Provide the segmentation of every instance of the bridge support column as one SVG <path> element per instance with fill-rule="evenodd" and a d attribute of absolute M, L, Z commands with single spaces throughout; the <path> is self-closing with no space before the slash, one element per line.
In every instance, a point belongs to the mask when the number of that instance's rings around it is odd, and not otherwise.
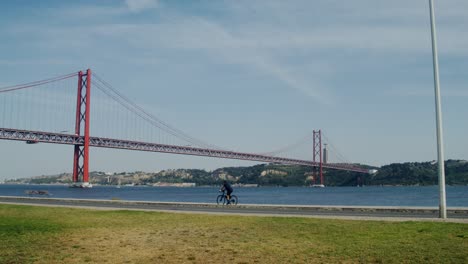
<path fill-rule="evenodd" d="M 318 166 L 314 167 L 314 179 L 316 185 L 317 183 L 317 179 L 320 178 L 320 185 L 324 186 L 323 169 L 322 143 L 321 136 L 321 130 L 315 131 L 314 129 L 313 134 L 313 162 L 315 163 L 319 162 Z"/>
<path fill-rule="evenodd" d="M 81 70 L 78 74 L 78 81 L 77 104 L 76 112 L 75 135 L 79 136 L 84 135 L 84 140 L 82 143 L 74 145 L 73 181 L 76 187 L 92 187 L 89 183 L 89 140 L 90 118 L 90 100 L 91 78 L 91 71 L 89 68 L 84 74 Z M 79 182 L 83 182 L 80 185 Z"/>

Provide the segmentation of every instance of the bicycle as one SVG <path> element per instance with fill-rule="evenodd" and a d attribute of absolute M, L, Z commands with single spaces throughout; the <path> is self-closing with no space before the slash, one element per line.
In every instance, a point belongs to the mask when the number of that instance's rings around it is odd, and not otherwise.
<path fill-rule="evenodd" d="M 216 200 L 218 205 L 221 204 L 226 205 L 230 204 L 235 205 L 237 205 L 238 201 L 238 199 L 236 195 L 231 195 L 231 199 L 228 201 L 226 192 L 220 190 L 219 192 L 223 193 L 219 195 L 218 196 Z"/>

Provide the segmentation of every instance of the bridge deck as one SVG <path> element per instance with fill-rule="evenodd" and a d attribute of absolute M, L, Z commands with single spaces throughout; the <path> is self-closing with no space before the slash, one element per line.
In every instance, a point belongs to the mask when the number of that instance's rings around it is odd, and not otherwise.
<path fill-rule="evenodd" d="M 133 141 L 107 138 L 97 137 L 90 137 L 90 146 L 94 147 L 124 149 L 141 151 L 158 152 L 176 154 L 201 156 L 228 159 L 244 160 L 275 163 L 316 167 L 321 166 L 318 162 L 280 157 L 257 154 L 215 149 L 209 149 L 192 147 Z M 31 143 L 48 143 L 55 144 L 82 145 L 85 137 L 69 134 L 35 131 L 21 130 L 4 128 L 0 128 L 0 139 L 24 141 Z M 369 173 L 369 171 L 351 164 L 333 163 L 323 163 L 322 168 L 351 171 L 363 173 Z"/>

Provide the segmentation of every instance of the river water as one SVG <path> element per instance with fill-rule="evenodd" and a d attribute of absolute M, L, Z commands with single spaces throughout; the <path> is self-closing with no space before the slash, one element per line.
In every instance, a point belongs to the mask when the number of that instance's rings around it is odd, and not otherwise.
<path fill-rule="evenodd" d="M 295 187 L 270 187 L 248 188 L 235 188 L 234 193 L 239 199 L 239 203 L 246 204 L 276 204 L 299 205 L 337 205 L 360 206 L 438 206 L 438 186 L 397 186 L 393 187 L 367 186 L 363 187 L 333 187 L 317 188 Z M 71 188 L 61 185 L 18 185 L 0 184 L 0 196 L 31 196 L 25 193 L 29 190 L 45 190 L 49 192 L 49 197 L 55 198 L 112 199 L 143 201 L 214 203 L 218 194 L 218 187 L 193 187 L 189 188 L 171 187 L 125 186 L 118 188 L 114 186 L 95 186 L 89 189 Z M 468 186 L 447 186 L 447 207 L 468 207 Z M 34 197 L 48 197 L 43 195 L 34 195 Z"/>

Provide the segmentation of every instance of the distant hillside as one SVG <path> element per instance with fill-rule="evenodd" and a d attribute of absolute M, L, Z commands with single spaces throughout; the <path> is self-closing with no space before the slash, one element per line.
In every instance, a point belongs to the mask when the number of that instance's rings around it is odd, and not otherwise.
<path fill-rule="evenodd" d="M 220 185 L 224 179 L 235 184 L 257 184 L 261 186 L 305 186 L 313 183 L 310 167 L 272 164 L 262 164 L 248 167 L 226 167 L 211 171 L 195 169 L 186 169 L 166 170 L 158 172 L 124 172 L 111 174 L 103 172 L 90 172 L 91 183 L 95 184 L 110 185 L 122 184 L 151 185 L 158 183 L 194 183 L 198 186 L 209 185 Z M 429 162 L 411 162 L 406 163 L 395 163 L 378 168 L 366 166 L 371 169 L 379 169 L 376 174 L 365 174 L 353 172 L 330 170 L 324 171 L 325 185 L 330 186 L 382 185 L 436 185 L 438 181 L 437 170 L 437 164 Z M 463 160 L 447 160 L 446 165 L 446 184 L 451 185 L 468 185 L 468 162 Z M 12 183 L 29 183 L 33 184 L 52 183 L 71 183 L 72 177 L 70 173 L 63 173 L 58 175 L 41 176 L 16 180 L 6 181 Z"/>
<path fill-rule="evenodd" d="M 436 185 L 438 182 L 438 178 L 437 163 L 433 162 L 415 162 L 411 163 L 397 163 L 383 166 L 380 168 L 378 173 L 368 178 L 369 185 Z M 445 164 L 446 184 L 451 185 L 468 185 L 468 161 L 462 160 L 447 160 Z"/>

